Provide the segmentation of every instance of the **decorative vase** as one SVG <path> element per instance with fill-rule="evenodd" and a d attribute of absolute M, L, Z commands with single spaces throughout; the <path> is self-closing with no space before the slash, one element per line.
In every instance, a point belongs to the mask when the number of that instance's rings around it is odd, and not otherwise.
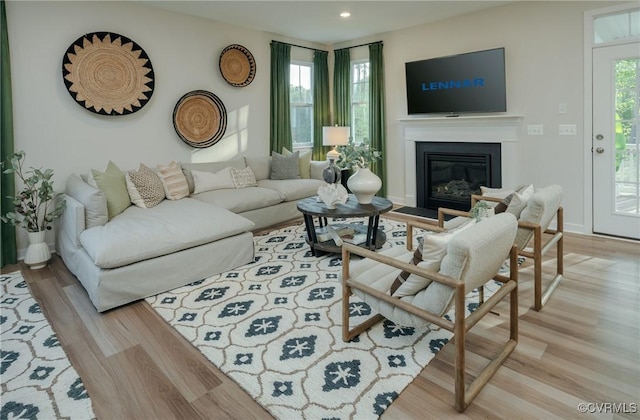
<path fill-rule="evenodd" d="M 335 164 L 333 159 L 329 159 L 329 166 L 323 170 L 323 177 L 324 181 L 330 184 L 334 184 L 340 181 L 341 177 L 341 171 Z"/>
<path fill-rule="evenodd" d="M 45 241 L 45 235 L 46 231 L 39 231 L 37 232 L 28 232 L 29 244 L 26 251 L 24 259 L 24 263 L 28 265 L 30 269 L 39 269 L 45 267 L 51 256 L 48 245 Z"/>
<path fill-rule="evenodd" d="M 368 168 L 359 168 L 357 172 L 349 178 L 347 182 L 349 190 L 356 196 L 358 203 L 363 204 L 370 204 L 374 196 L 380 189 L 382 185 L 381 179 Z"/>

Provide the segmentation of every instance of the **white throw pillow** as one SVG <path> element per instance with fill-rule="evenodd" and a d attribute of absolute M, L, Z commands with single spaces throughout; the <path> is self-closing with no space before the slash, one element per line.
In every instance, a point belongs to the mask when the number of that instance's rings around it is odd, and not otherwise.
<path fill-rule="evenodd" d="M 424 235 L 422 239 L 422 259 L 417 266 L 430 272 L 437 273 L 440 269 L 440 265 L 446 254 L 449 241 L 457 234 L 469 228 L 475 224 L 475 220 L 471 220 L 456 228 L 449 231 L 438 233 L 429 232 Z M 400 285 L 391 295 L 395 297 L 411 296 L 428 286 L 432 281 L 423 277 L 411 274 Z M 401 273 L 396 281 L 399 280 Z"/>
<path fill-rule="evenodd" d="M 201 192 L 223 189 L 234 189 L 235 187 L 231 174 L 231 167 L 227 167 L 215 173 L 204 171 L 191 170 L 194 181 L 194 194 L 203 193 Z"/>
<path fill-rule="evenodd" d="M 513 214 L 517 218 L 519 218 L 521 213 L 526 206 L 528 201 L 534 193 L 534 188 L 532 184 L 520 192 L 515 192 L 506 210 L 506 212 Z"/>

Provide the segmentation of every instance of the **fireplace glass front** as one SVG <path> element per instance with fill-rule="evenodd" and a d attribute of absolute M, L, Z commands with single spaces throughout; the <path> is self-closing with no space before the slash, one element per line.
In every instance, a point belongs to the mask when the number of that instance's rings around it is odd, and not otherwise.
<path fill-rule="evenodd" d="M 418 207 L 433 209 L 444 207 L 463 210 L 469 210 L 472 194 L 480 194 L 480 186 L 501 187 L 501 145 L 497 143 L 424 142 L 420 142 L 416 144 L 417 151 L 417 201 Z"/>

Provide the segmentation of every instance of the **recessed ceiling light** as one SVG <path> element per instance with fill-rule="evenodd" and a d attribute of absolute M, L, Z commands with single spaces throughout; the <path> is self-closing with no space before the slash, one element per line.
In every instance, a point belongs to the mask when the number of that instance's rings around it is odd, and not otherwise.
<path fill-rule="evenodd" d="M 340 13 L 340 15 L 342 18 L 346 18 L 351 16 L 352 15 L 348 12 L 344 12 Z"/>

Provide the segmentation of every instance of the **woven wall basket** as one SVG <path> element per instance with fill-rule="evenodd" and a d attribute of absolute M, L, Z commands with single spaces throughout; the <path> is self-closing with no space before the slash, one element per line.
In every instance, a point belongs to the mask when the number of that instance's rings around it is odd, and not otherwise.
<path fill-rule="evenodd" d="M 243 87 L 249 85 L 255 77 L 256 71 L 256 65 L 255 60 L 250 51 L 241 45 L 233 44 L 226 47 L 220 55 L 219 64 L 220 71 L 224 79 L 231 85 L 237 87 Z"/>
<path fill-rule="evenodd" d="M 183 95 L 177 103 L 174 109 L 173 116 L 174 127 L 179 137 L 186 143 L 193 147 L 200 148 L 210 147 L 219 141 L 223 136 L 226 130 L 227 124 L 227 114 L 223 103 L 216 95 L 210 92 L 202 90 L 196 90 Z"/>
<path fill-rule="evenodd" d="M 95 32 L 84 35 L 76 40 L 65 52 L 62 65 L 63 79 L 68 91 L 76 102 L 91 112 L 106 115 L 117 115 L 130 114 L 142 108 L 152 96 L 154 88 L 154 74 L 150 59 L 140 46 L 127 37 L 112 32 Z"/>

